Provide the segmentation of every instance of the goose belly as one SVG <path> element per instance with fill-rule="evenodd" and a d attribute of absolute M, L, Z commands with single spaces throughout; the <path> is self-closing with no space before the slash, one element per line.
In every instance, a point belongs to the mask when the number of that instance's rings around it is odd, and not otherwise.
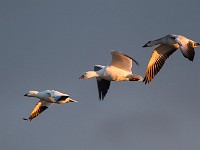
<path fill-rule="evenodd" d="M 107 67 L 104 73 L 103 74 L 102 78 L 106 80 L 113 81 L 126 81 L 130 79 L 126 78 L 127 75 L 131 74 L 131 73 L 121 69 L 113 67 Z"/>
<path fill-rule="evenodd" d="M 38 98 L 50 103 L 55 103 L 56 102 L 54 98 L 52 98 L 50 94 L 50 96 L 44 95 L 46 96 L 38 96 Z"/>
<path fill-rule="evenodd" d="M 55 103 L 56 102 L 54 98 L 50 97 L 46 98 L 44 98 L 44 101 L 51 103 Z"/>

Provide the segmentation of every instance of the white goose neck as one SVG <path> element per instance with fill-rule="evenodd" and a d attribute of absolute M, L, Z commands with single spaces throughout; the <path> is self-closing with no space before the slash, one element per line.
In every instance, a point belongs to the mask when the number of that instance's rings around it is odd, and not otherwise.
<path fill-rule="evenodd" d="M 37 91 L 29 91 L 29 92 L 28 96 L 31 97 L 39 97 L 39 92 Z"/>
<path fill-rule="evenodd" d="M 94 78 L 99 77 L 99 74 L 95 71 L 88 71 L 87 74 L 87 78 Z"/>

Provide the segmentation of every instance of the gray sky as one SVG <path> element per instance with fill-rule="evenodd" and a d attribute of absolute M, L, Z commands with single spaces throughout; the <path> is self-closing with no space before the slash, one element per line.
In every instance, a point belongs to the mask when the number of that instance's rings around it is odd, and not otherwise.
<path fill-rule="evenodd" d="M 199 75 L 200 53 L 197 47 L 194 62 L 189 61 L 183 57 L 180 50 L 173 54 L 167 61 L 162 69 L 149 86 L 139 82 L 127 82 L 119 83 L 113 82 L 107 95 L 103 102 L 99 102 L 96 83 L 95 79 L 87 80 L 78 80 L 79 76 L 84 72 L 93 69 L 93 65 L 98 64 L 107 65 L 111 60 L 110 49 L 121 51 L 133 57 L 140 63 L 139 67 L 135 66 L 133 72 L 143 76 L 153 48 L 141 48 L 147 41 L 155 39 L 170 33 L 181 34 L 196 41 L 200 41 L 199 34 L 199 27 L 200 21 L 198 17 L 200 12 L 198 0 L 173 0 L 163 1 L 153 0 L 149 1 L 143 0 L 86 0 L 82 1 L 72 0 L 18 0 L 0 0 L 0 65 L 0 78 L 1 104 L 0 115 L 1 119 L 0 128 L 0 148 L 6 150 L 25 150 L 46 149 L 51 150 L 60 149 L 83 150 L 178 150 L 199 150 L 200 144 L 200 103 L 199 94 L 200 84 Z M 53 106 L 31 122 L 23 121 L 22 117 L 27 117 L 38 100 L 34 98 L 29 98 L 22 96 L 29 90 L 40 90 L 53 89 L 70 94 L 71 98 L 78 100 L 78 103 Z"/>

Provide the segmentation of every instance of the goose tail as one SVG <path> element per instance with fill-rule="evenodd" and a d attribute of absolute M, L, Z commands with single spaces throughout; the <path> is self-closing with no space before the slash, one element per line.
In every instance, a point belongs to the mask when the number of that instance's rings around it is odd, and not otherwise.
<path fill-rule="evenodd" d="M 195 47 L 200 46 L 200 43 L 198 42 L 194 43 L 194 45 Z"/>

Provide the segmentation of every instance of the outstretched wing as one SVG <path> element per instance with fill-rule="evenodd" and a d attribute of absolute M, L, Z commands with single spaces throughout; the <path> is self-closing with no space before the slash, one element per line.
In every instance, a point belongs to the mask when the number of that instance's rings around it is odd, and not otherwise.
<path fill-rule="evenodd" d="M 152 51 L 152 55 L 147 66 L 145 76 L 143 81 L 146 85 L 146 83 L 150 83 L 151 81 L 160 70 L 163 66 L 168 57 L 174 53 L 178 48 L 179 47 L 178 44 L 172 44 L 174 45 L 169 46 L 171 45 L 160 45 L 159 47 L 155 48 L 153 52 Z"/>
<path fill-rule="evenodd" d="M 35 106 L 30 114 L 30 115 L 28 119 L 24 118 L 22 119 L 26 120 L 30 120 L 30 121 L 34 118 L 38 116 L 40 114 L 45 110 L 51 106 L 52 104 L 53 103 L 49 103 L 42 100 L 40 100 Z"/>
<path fill-rule="evenodd" d="M 97 82 L 99 96 L 99 100 L 103 100 L 107 93 L 110 86 L 110 82 L 112 81 L 105 80 L 100 78 L 96 78 Z M 94 67 L 94 71 L 98 71 L 105 67 L 106 66 L 99 65 L 95 65 Z"/>
<path fill-rule="evenodd" d="M 133 72 L 131 71 L 132 69 L 132 61 L 134 61 L 138 66 L 138 62 L 129 56 L 121 52 L 115 51 L 111 51 L 112 59 L 110 66 L 114 66 L 118 68 L 122 69 L 129 72 Z"/>

